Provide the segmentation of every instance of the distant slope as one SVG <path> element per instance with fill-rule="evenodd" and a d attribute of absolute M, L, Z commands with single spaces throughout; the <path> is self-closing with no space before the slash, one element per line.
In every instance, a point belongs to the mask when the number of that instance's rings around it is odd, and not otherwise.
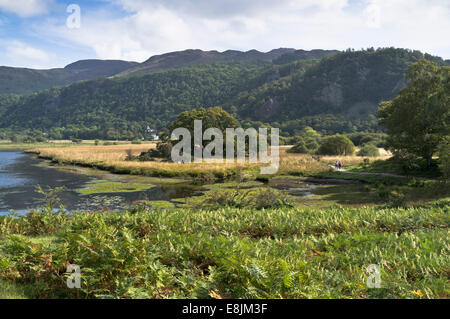
<path fill-rule="evenodd" d="M 135 62 L 131 62 L 110 60 L 82 60 L 69 65 L 61 69 L 39 70 L 28 69 L 24 68 L 0 67 L 0 94 L 22 94 L 40 91 L 56 86 L 62 86 L 70 84 L 77 81 L 94 79 L 100 77 L 108 77 L 124 71 L 139 64 Z"/>
<path fill-rule="evenodd" d="M 319 59 L 325 56 L 337 53 L 338 51 L 317 50 L 307 51 L 284 48 L 275 49 L 266 53 L 260 52 L 256 50 L 252 50 L 245 52 L 230 50 L 222 52 L 214 51 L 188 50 L 177 52 L 173 52 L 161 55 L 153 56 L 148 60 L 137 66 L 122 73 L 121 76 L 126 76 L 147 73 L 160 70 L 181 68 L 191 66 L 217 63 L 224 62 L 251 62 L 262 61 L 271 62 L 281 58 L 287 55 L 288 63 L 298 60 L 315 59 Z M 276 63 L 279 64 L 286 64 L 284 63 Z"/>
<path fill-rule="evenodd" d="M 55 138 L 140 138 L 146 125 L 163 130 L 181 111 L 202 107 L 221 105 L 239 118 L 246 125 L 272 124 L 291 134 L 307 125 L 328 134 L 379 129 L 374 114 L 380 101 L 392 99 L 406 83 L 402 77 L 410 64 L 424 57 L 445 65 L 443 60 L 420 52 L 401 49 L 388 48 L 376 50 L 349 51 L 331 55 L 320 60 L 312 59 L 300 59 L 288 64 L 276 65 L 267 61 L 217 63 L 148 73 L 140 76 L 118 77 L 80 82 L 61 88 L 56 88 L 22 98 L 17 102 L 9 105 L 0 120 L 0 128 L 11 130 L 36 129 L 50 134 Z"/>
<path fill-rule="evenodd" d="M 10 106 L 15 104 L 18 103 L 19 99 L 19 96 L 11 94 L 0 94 L 0 117 L 1 119 L 4 113 Z"/>
<path fill-rule="evenodd" d="M 307 51 L 285 48 L 281 48 L 265 53 L 254 50 L 245 52 L 230 50 L 224 52 L 195 50 L 188 50 L 153 56 L 143 63 L 131 62 L 116 60 L 83 60 L 70 64 L 64 68 L 45 70 L 38 70 L 0 66 L 0 94 L 24 94 L 41 91 L 57 86 L 65 86 L 78 81 L 115 76 L 135 76 L 157 71 L 209 64 L 233 62 L 251 62 L 264 61 L 268 63 L 278 59 L 282 59 L 280 64 L 286 64 L 282 61 L 292 62 L 296 60 L 316 59 L 339 52 L 335 51 L 317 50 Z M 281 58 L 287 56 L 284 60 Z"/>
<path fill-rule="evenodd" d="M 403 76 L 407 71 L 409 65 L 423 58 L 429 59 L 441 64 L 448 63 L 439 58 L 423 54 L 418 51 L 410 51 L 402 49 L 386 48 L 387 49 L 342 52 L 325 58 L 302 74 L 298 74 L 288 79 L 283 79 L 268 86 L 260 87 L 240 97 L 233 102 L 239 106 L 239 113 L 242 118 L 253 120 L 282 122 L 320 114 L 332 114 L 341 116 L 348 120 L 360 120 L 375 112 L 380 102 L 394 98 L 400 89 L 407 85 Z"/>
<path fill-rule="evenodd" d="M 244 89 L 252 90 L 271 79 L 272 67 L 267 68 L 267 64 L 241 64 L 231 63 L 156 72 L 146 75 L 127 78 L 103 79 L 75 83 L 66 87 L 52 89 L 25 97 L 8 109 L 0 120 L 0 127 L 12 127 L 16 129 L 32 128 L 47 132 L 58 132 L 63 131 L 67 134 L 84 138 L 97 136 L 104 137 L 128 136 L 128 133 L 141 131 L 143 126 L 149 125 L 159 128 L 165 127 L 179 112 L 202 106 L 223 104 Z"/>
<path fill-rule="evenodd" d="M 323 50 L 317 49 L 319 50 L 304 51 L 306 50 L 298 50 L 291 52 L 286 53 L 273 60 L 273 63 L 278 65 L 291 63 L 292 62 L 300 60 L 315 59 L 319 59 L 339 53 L 341 51 L 333 50 Z"/>

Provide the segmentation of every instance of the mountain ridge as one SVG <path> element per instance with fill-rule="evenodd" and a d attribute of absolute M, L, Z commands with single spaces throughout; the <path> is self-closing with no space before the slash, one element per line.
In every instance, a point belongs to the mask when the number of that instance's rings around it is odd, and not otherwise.
<path fill-rule="evenodd" d="M 217 63 L 236 62 L 254 62 L 258 61 L 265 62 L 271 62 L 288 54 L 293 54 L 299 50 L 291 48 L 279 48 L 266 52 L 261 52 L 257 50 L 242 51 L 234 50 L 228 50 L 221 52 L 215 50 L 205 51 L 197 49 L 190 49 L 182 51 L 177 51 L 153 56 L 139 65 L 123 72 L 118 76 L 125 76 L 148 73 L 161 70 L 181 68 L 196 65 L 201 65 Z M 303 52 L 310 52 L 303 56 L 299 56 L 292 60 L 315 59 L 340 52 L 336 50 L 312 50 Z"/>
<path fill-rule="evenodd" d="M 351 50 L 325 56 L 321 59 L 302 59 L 305 52 L 295 52 L 301 59 L 287 64 L 277 64 L 266 62 L 228 62 L 194 65 L 182 68 L 162 70 L 129 77 L 117 76 L 73 83 L 68 86 L 54 88 L 17 99 L 4 99 L 10 105 L 2 106 L 3 114 L 0 118 L 0 131 L 9 132 L 28 130 L 43 132 L 56 139 L 75 137 L 84 139 L 101 138 L 113 139 L 120 138 L 141 138 L 147 126 L 163 130 L 181 112 L 201 107 L 222 106 L 240 120 L 243 126 L 274 125 L 282 129 L 282 134 L 294 134 L 303 127 L 310 126 L 324 134 L 347 133 L 359 131 L 376 131 L 381 129 L 377 124 L 375 112 L 379 103 L 384 100 L 391 100 L 406 83 L 403 77 L 409 65 L 424 58 L 440 64 L 449 64 L 440 58 L 407 49 L 384 48 L 357 51 Z"/>
<path fill-rule="evenodd" d="M 121 72 L 138 64 L 137 62 L 133 62 L 117 60 L 106 60 L 91 59 L 87 60 L 80 60 L 70 64 L 62 68 L 47 69 L 41 70 L 26 68 L 20 68 L 0 66 L 0 94 L 26 94 L 44 90 L 52 87 L 68 85 L 78 81 L 91 80 L 100 77 L 109 77 Z"/>
<path fill-rule="evenodd" d="M 75 82 L 115 76 L 120 77 L 140 75 L 152 72 L 171 69 L 177 69 L 192 66 L 231 62 L 265 62 L 270 63 L 274 60 L 281 58 L 285 55 L 294 54 L 299 51 L 292 48 L 280 48 L 265 52 L 254 50 L 245 51 L 229 50 L 221 52 L 213 50 L 207 51 L 193 49 L 171 52 L 159 55 L 154 55 L 142 63 L 118 60 L 106 60 L 92 59 L 80 60 L 69 64 L 63 68 L 58 68 L 43 70 L 0 66 L 0 94 L 27 94 L 42 91 L 53 87 L 70 85 Z M 291 60 L 312 59 L 319 58 L 339 52 L 335 50 L 316 50 L 306 51 L 300 50 L 304 52 L 303 56 L 295 57 Z"/>

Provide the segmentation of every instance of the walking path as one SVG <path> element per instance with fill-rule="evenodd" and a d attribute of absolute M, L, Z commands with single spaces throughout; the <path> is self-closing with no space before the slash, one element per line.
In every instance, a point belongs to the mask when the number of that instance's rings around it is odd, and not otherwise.
<path fill-rule="evenodd" d="M 389 173 L 380 173 L 360 172 L 355 172 L 346 170 L 341 168 L 342 169 L 337 168 L 333 165 L 328 165 L 332 168 L 336 171 L 337 171 L 348 174 L 362 175 L 375 176 L 386 177 L 405 178 L 411 178 L 411 176 L 407 176 Z M 420 180 L 435 180 L 433 179 L 421 177 L 413 177 Z"/>

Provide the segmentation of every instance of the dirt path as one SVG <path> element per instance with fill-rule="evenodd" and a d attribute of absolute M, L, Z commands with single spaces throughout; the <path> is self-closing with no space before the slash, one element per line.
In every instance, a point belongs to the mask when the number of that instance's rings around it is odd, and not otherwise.
<path fill-rule="evenodd" d="M 350 171 L 343 169 L 339 169 L 332 165 L 329 165 L 330 167 L 336 171 L 337 171 L 348 174 L 361 175 L 373 176 L 386 177 L 405 178 L 412 178 L 409 176 L 407 176 L 389 173 L 380 173 L 360 172 L 356 172 Z M 421 177 L 413 177 L 420 180 L 435 180 L 433 179 Z"/>

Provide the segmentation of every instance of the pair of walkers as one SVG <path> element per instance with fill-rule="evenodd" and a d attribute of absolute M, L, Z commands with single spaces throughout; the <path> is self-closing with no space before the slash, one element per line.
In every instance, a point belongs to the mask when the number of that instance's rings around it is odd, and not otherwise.
<path fill-rule="evenodd" d="M 340 161 L 335 161 L 335 168 L 337 169 L 341 169 L 342 167 L 342 162 Z"/>

